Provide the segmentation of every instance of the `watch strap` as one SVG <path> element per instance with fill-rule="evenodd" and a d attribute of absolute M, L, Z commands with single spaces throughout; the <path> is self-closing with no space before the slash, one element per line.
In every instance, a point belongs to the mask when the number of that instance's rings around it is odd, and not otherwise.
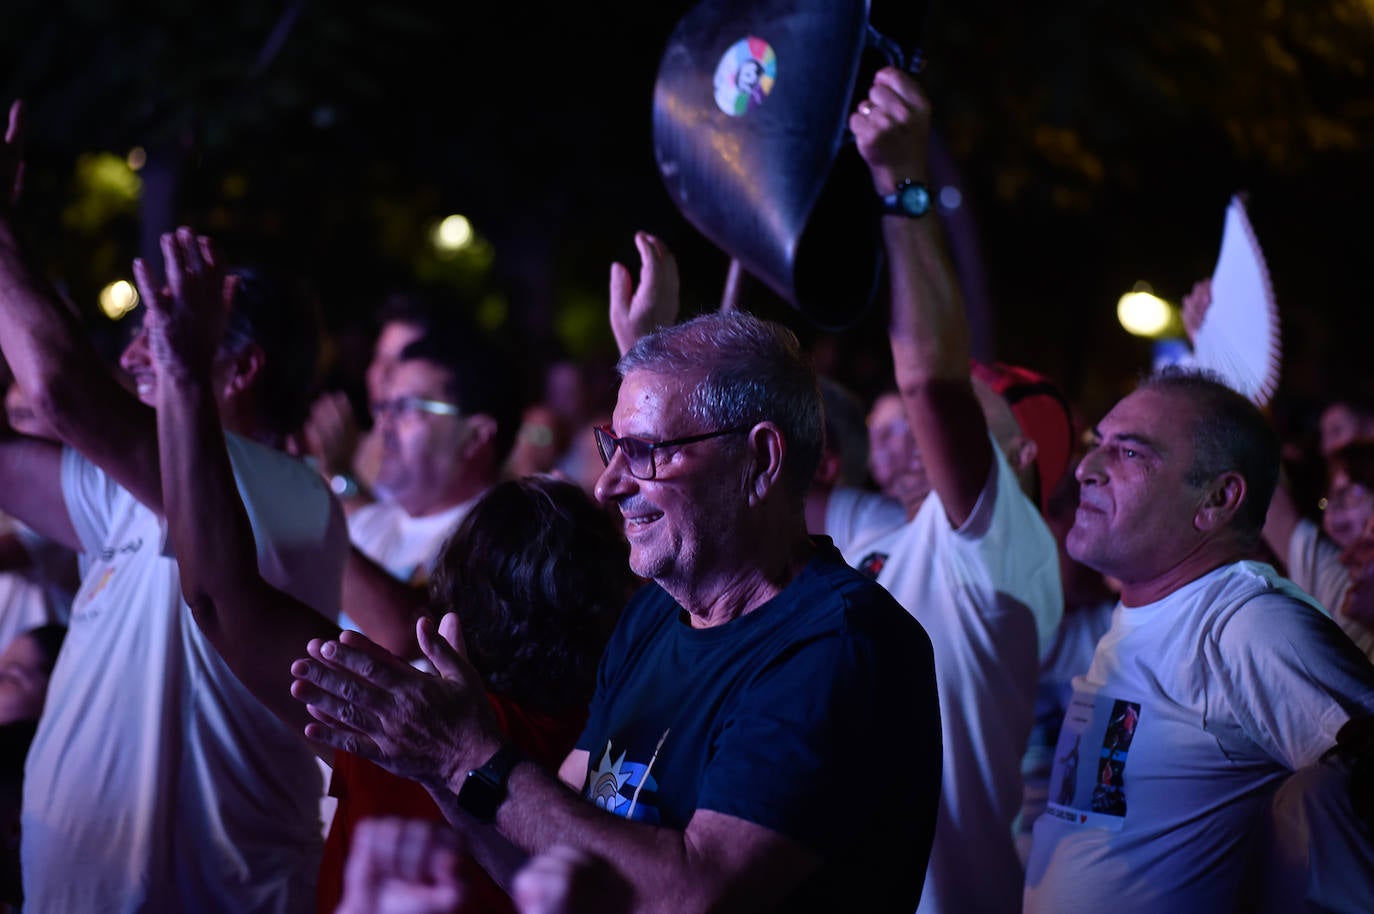
<path fill-rule="evenodd" d="M 513 769 L 524 758 L 519 751 L 509 744 L 503 746 L 481 767 L 470 770 L 456 798 L 459 806 L 479 821 L 489 824 L 494 820 L 496 811 L 506 797 L 508 780 Z"/>
<path fill-rule="evenodd" d="M 925 216 L 931 208 L 932 201 L 929 189 L 925 183 L 911 179 L 905 179 L 897 183 L 893 193 L 879 197 L 883 214 L 900 215 L 909 218 L 919 218 Z"/>

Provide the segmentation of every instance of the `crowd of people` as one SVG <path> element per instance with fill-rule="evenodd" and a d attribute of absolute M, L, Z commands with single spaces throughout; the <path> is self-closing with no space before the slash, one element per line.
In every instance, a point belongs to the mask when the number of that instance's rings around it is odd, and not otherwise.
<path fill-rule="evenodd" d="M 871 403 L 817 371 L 792 331 L 734 308 L 681 321 L 676 260 L 659 238 L 638 234 L 639 271 L 613 266 L 607 319 L 620 352 L 617 387 L 604 399 L 589 367 L 553 362 L 542 399 L 523 403 L 473 323 L 417 294 L 398 294 L 380 306 L 363 415 L 341 393 L 313 387 L 317 334 L 289 277 L 228 262 L 213 240 L 184 227 L 162 237 L 160 262 L 134 261 L 143 319 L 113 378 L 75 315 L 36 267 L 18 224 L 23 108 L 12 108 L 0 156 L 0 230 L 0 348 L 12 376 L 0 449 L 0 731 L 6 825 L 0 901 L 29 912 L 597 913 L 666 911 L 1173 912 L 1374 911 L 1374 408 L 1334 398 L 1321 423 L 1326 509 L 1318 520 L 1292 488 L 1272 420 L 1218 376 L 1196 368 L 1158 371 L 1086 429 L 1054 380 L 1029 367 L 974 361 L 961 294 L 934 213 L 898 201 L 927 175 L 930 105 L 910 75 L 881 69 L 848 122 L 882 215 L 893 378 Z"/>

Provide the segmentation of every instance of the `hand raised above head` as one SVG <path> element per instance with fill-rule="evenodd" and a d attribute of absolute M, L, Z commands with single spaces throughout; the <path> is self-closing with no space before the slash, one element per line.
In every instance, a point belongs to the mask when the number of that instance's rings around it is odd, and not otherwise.
<path fill-rule="evenodd" d="M 166 277 L 165 286 L 156 282 L 148 264 L 140 258 L 133 262 L 134 276 L 146 308 L 145 326 L 152 355 L 160 368 L 174 377 L 208 377 L 223 338 L 234 287 L 234 278 L 226 276 L 218 251 L 210 238 L 195 235 L 188 227 L 181 227 L 174 233 L 163 234 L 160 239 Z"/>
<path fill-rule="evenodd" d="M 930 106 L 914 77 L 898 68 L 888 66 L 877 73 L 867 96 L 850 117 L 848 123 L 861 156 L 869 166 L 876 190 L 881 194 L 891 193 L 898 182 L 906 179 L 927 180 L 927 150 L 930 128 Z"/>
<path fill-rule="evenodd" d="M 671 326 L 677 319 L 680 308 L 679 291 L 680 283 L 678 269 L 674 256 L 660 239 L 645 232 L 637 232 L 634 239 L 641 261 L 639 286 L 635 287 L 629 269 L 620 263 L 613 263 L 611 268 L 609 319 L 618 346 L 622 355 L 640 338 L 663 326 Z"/>
<path fill-rule="evenodd" d="M 305 735 L 326 745 L 370 759 L 394 774 L 428 785 L 441 785 L 456 773 L 480 766 L 501 745 L 502 737 L 494 723 L 479 675 L 451 648 L 440 654 L 430 620 L 421 620 L 420 643 L 442 675 L 424 673 L 355 632 L 345 631 L 338 641 L 312 641 L 307 647 L 308 656 L 293 663 L 292 695 L 306 704 L 308 712 L 319 722 L 306 726 Z"/>

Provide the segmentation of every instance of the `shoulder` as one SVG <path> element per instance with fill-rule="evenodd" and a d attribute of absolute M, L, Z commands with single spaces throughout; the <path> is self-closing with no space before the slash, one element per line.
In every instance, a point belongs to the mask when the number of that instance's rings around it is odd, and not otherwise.
<path fill-rule="evenodd" d="M 887 589 L 849 566 L 825 538 L 817 538 L 818 551 L 806 568 L 783 592 L 790 626 L 795 637 L 804 638 L 833 634 L 842 642 L 853 641 L 869 642 L 881 650 L 914 645 L 921 651 L 929 644 L 925 631 L 912 615 L 906 611 Z"/>

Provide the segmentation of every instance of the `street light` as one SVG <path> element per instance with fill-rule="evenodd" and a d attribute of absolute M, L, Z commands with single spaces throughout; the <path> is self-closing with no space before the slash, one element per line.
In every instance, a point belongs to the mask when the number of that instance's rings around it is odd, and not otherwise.
<path fill-rule="evenodd" d="M 1153 293 L 1146 284 L 1138 283 L 1134 290 L 1121 296 L 1117 308 L 1118 319 L 1125 330 L 1134 335 L 1155 339 L 1178 335 L 1181 328 L 1181 317 L 1176 307 Z"/>

